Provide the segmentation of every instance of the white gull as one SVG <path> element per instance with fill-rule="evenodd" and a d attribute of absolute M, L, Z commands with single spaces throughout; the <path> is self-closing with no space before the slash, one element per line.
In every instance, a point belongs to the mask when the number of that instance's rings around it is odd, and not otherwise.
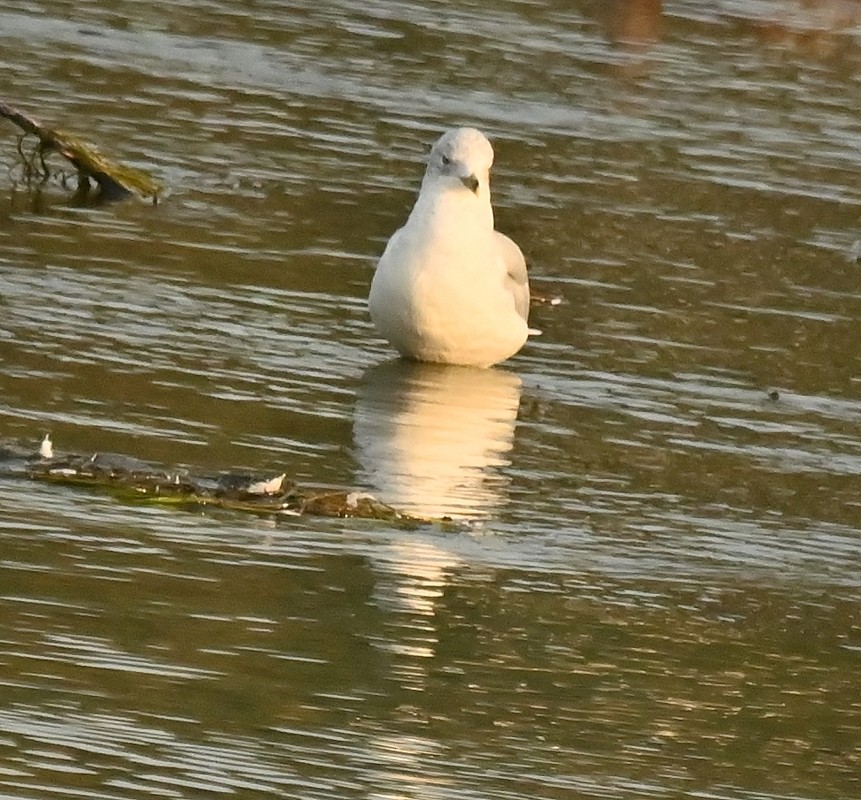
<path fill-rule="evenodd" d="M 489 180 L 494 151 L 484 134 L 473 128 L 456 128 L 445 133 L 432 148 L 418 198 L 406 224 L 393 235 L 379 261 L 370 289 L 369 310 L 376 328 L 403 356 L 420 361 L 487 367 L 516 354 L 528 337 L 529 285 L 524 257 L 519 247 L 508 237 L 494 229 Z"/>

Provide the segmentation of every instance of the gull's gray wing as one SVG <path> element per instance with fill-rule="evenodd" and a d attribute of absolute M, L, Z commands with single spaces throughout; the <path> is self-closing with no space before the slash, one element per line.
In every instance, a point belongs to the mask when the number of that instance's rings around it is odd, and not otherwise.
<path fill-rule="evenodd" d="M 494 231 L 498 253 L 506 270 L 505 285 L 513 296 L 517 312 L 525 321 L 528 317 L 530 296 L 527 271 L 525 259 L 518 245 L 507 236 L 497 231 Z"/>

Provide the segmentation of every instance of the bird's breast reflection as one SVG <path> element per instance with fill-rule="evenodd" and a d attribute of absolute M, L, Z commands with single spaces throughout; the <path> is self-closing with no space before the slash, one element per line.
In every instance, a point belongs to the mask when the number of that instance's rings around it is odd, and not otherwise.
<path fill-rule="evenodd" d="M 359 390 L 354 417 L 354 440 L 364 483 L 373 486 L 380 499 L 404 512 L 425 518 L 481 519 L 491 515 L 504 499 L 507 481 L 500 469 L 508 464 L 521 392 L 521 381 L 516 375 L 500 370 L 415 363 L 399 360 L 376 366 L 366 372 Z"/>

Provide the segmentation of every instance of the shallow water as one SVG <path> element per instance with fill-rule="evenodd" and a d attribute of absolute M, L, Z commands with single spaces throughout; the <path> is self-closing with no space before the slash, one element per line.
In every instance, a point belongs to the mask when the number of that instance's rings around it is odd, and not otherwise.
<path fill-rule="evenodd" d="M 64 2 L 9 0 L 0 11 L 0 97 L 59 127 L 82 131 L 113 156 L 155 173 L 170 189 L 162 204 L 72 208 L 57 185 L 32 198 L 3 172 L 0 227 L 0 441 L 33 447 L 50 430 L 58 452 L 114 452 L 202 470 L 284 471 L 302 482 L 352 487 L 421 514 L 456 517 L 464 524 L 407 530 L 368 521 L 262 518 L 125 505 L 103 495 L 0 478 L 0 786 L 6 798 L 246 797 L 501 798 L 842 798 L 859 796 L 861 637 L 861 188 L 861 3 L 683 2 L 619 4 L 534 2 L 466 3 L 198 3 Z M 523 246 L 536 289 L 563 302 L 534 309 L 531 323 L 544 331 L 503 367 L 485 373 L 400 365 L 370 327 L 364 301 L 377 254 L 411 207 L 427 147 L 446 126 L 476 124 L 494 139 L 496 224 Z M 15 128 L 2 123 L 4 164 L 15 165 Z"/>

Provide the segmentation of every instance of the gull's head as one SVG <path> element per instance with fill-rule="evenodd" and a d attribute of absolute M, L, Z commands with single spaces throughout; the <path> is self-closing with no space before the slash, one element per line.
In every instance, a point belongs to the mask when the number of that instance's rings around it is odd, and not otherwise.
<path fill-rule="evenodd" d="M 449 184 L 454 188 L 465 189 L 476 195 L 482 194 L 488 196 L 489 174 L 493 159 L 493 149 L 487 138 L 478 129 L 465 127 L 449 130 L 436 143 L 430 152 L 425 178 L 426 182 Z"/>

